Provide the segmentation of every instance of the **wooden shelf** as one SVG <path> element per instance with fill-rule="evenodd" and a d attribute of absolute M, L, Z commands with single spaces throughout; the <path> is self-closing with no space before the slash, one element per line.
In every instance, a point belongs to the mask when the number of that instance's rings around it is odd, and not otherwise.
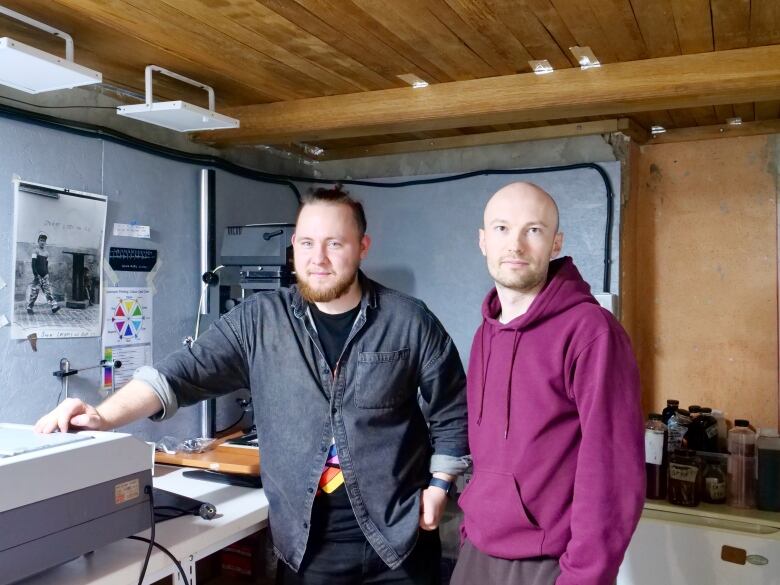
<path fill-rule="evenodd" d="M 753 509 L 746 509 L 736 508 L 725 505 L 702 503 L 697 507 L 687 507 L 674 505 L 662 500 L 647 500 L 643 509 L 712 519 L 743 523 L 774 528 L 780 530 L 780 512 L 770 512 Z"/>

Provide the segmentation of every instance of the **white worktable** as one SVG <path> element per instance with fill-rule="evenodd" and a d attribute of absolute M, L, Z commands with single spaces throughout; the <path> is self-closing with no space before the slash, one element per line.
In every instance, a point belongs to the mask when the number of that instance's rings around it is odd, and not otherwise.
<path fill-rule="evenodd" d="M 217 509 L 217 518 L 206 520 L 196 516 L 187 516 L 162 522 L 156 525 L 155 541 L 166 548 L 181 562 L 191 584 L 195 585 L 195 561 L 266 527 L 268 515 L 268 502 L 262 489 L 243 488 L 212 482 L 187 478 L 182 475 L 184 469 L 159 465 L 155 467 L 154 487 L 214 504 Z M 83 556 L 18 582 L 18 585 L 136 585 L 148 546 L 145 542 L 123 539 Z M 144 584 L 151 583 L 172 574 L 177 585 L 182 583 L 178 570 L 168 556 L 154 547 L 149 563 Z M 151 532 L 147 530 L 137 535 L 148 538 Z"/>

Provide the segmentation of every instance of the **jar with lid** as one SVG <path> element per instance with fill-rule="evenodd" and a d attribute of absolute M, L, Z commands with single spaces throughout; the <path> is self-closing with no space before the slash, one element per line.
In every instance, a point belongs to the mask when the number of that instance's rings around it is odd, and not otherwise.
<path fill-rule="evenodd" d="M 702 481 L 702 475 L 701 471 L 702 461 L 695 451 L 690 450 L 678 449 L 671 456 L 669 464 L 668 499 L 671 504 L 694 507 L 699 505 Z"/>
<path fill-rule="evenodd" d="M 711 453 L 713 454 L 704 454 L 702 457 L 704 463 L 703 476 L 703 485 L 702 500 L 707 503 L 720 504 L 725 503 L 727 492 L 727 456 L 720 454 Z"/>
<path fill-rule="evenodd" d="M 758 465 L 757 496 L 757 507 L 762 510 L 780 512 L 780 434 L 772 429 L 762 429 L 756 442 Z"/>

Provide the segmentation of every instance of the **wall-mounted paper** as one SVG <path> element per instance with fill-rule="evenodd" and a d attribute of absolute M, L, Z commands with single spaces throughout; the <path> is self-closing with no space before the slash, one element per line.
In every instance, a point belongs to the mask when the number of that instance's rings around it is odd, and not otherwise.
<path fill-rule="evenodd" d="M 141 238 L 150 238 L 150 226 L 134 224 L 114 223 L 113 226 L 113 236 L 119 236 Z"/>

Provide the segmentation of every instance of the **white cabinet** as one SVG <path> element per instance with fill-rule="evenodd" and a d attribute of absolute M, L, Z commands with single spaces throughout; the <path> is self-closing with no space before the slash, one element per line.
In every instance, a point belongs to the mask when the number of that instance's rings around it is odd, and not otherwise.
<path fill-rule="evenodd" d="M 721 506 L 681 511 L 677 508 L 663 504 L 652 504 L 656 509 L 645 509 L 618 575 L 617 585 L 780 585 L 780 524 L 777 520 L 780 514 L 764 514 L 757 511 L 729 513 L 731 509 Z M 736 564 L 721 559 L 723 546 L 734 547 L 738 554 L 743 550 L 748 557 L 746 564 Z M 754 516 L 746 519 L 745 514 Z"/>

